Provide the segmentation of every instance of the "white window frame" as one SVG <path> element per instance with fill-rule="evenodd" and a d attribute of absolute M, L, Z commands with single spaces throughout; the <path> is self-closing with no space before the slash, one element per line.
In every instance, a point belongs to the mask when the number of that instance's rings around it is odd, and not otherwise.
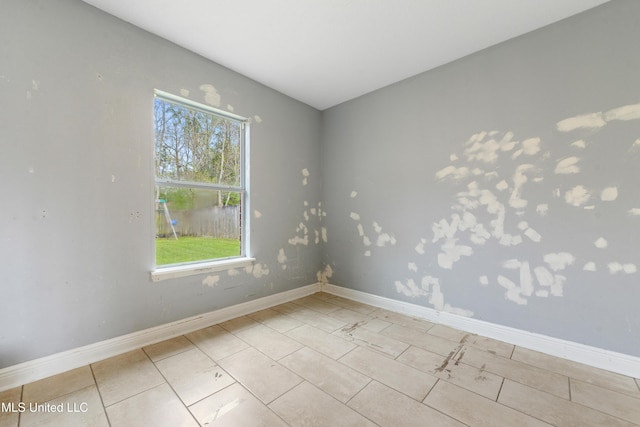
<path fill-rule="evenodd" d="M 156 175 L 154 166 L 154 185 L 187 188 L 199 188 L 211 190 L 231 191 L 241 193 L 241 254 L 236 257 L 197 261 L 167 266 L 155 266 L 155 254 L 154 258 L 154 267 L 151 272 L 151 278 L 154 282 L 169 279 L 245 267 L 253 264 L 256 260 L 250 256 L 249 244 L 250 240 L 249 189 L 249 138 L 250 134 L 249 119 L 244 117 L 211 107 L 156 89 L 154 93 L 154 99 L 157 98 L 208 114 L 219 116 L 233 121 L 240 122 L 242 129 L 242 136 L 240 152 L 240 158 L 241 177 L 239 186 L 235 186 L 160 179 Z M 154 255 L 155 253 L 155 224 L 154 226 Z M 154 159 L 156 153 L 154 147 Z"/>

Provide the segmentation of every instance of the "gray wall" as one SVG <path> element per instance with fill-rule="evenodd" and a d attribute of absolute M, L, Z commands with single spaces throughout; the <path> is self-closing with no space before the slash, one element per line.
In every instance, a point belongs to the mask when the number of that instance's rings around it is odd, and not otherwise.
<path fill-rule="evenodd" d="M 328 241 L 324 255 L 333 272 L 331 283 L 357 290 L 640 357 L 640 167 L 640 54 L 640 2 L 619 0 L 324 111 L 323 116 L 323 201 L 328 213 Z"/>
<path fill-rule="evenodd" d="M 307 211 L 320 202 L 320 112 L 75 0 L 3 0 L 0 13 L 0 207 L 0 368 L 315 282 L 321 263 L 321 240 L 316 244 L 315 231 L 320 235 L 320 219 Z M 230 276 L 227 272 L 152 283 L 149 274 L 154 262 L 153 179 L 153 89 L 158 89 L 205 103 L 251 118 L 251 249 L 259 267 Z M 310 236 L 306 245 L 302 243 L 306 229 Z M 232 37 L 211 42 L 230 43 Z M 303 169 L 309 172 L 304 186 Z"/>

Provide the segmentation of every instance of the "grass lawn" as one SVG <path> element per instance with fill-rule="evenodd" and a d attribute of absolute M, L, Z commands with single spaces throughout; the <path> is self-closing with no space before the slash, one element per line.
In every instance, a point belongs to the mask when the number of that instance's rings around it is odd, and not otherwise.
<path fill-rule="evenodd" d="M 162 265 L 188 262 L 220 258 L 225 258 L 240 255 L 240 241 L 235 239 L 220 239 L 205 237 L 180 237 L 176 240 L 172 238 L 156 238 L 156 265 Z"/>

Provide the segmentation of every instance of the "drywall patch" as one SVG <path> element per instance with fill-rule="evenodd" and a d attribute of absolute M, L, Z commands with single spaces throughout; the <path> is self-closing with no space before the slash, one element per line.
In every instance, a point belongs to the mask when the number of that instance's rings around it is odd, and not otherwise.
<path fill-rule="evenodd" d="M 263 119 L 258 115 L 254 115 L 253 117 L 256 123 L 262 123 L 263 121 Z"/>
<path fill-rule="evenodd" d="M 549 205 L 547 204 L 540 204 L 536 206 L 536 212 L 541 216 L 546 216 L 548 213 L 549 209 Z"/>
<path fill-rule="evenodd" d="M 308 178 L 310 174 L 307 168 L 304 168 L 302 171 L 303 178 L 302 183 L 303 186 L 306 186 L 308 183 Z"/>
<path fill-rule="evenodd" d="M 541 139 L 537 137 L 535 138 L 531 138 L 527 139 L 522 142 L 523 151 L 525 155 L 534 155 L 538 153 L 541 149 L 540 146 Z"/>
<path fill-rule="evenodd" d="M 504 276 L 500 275 L 496 278 L 499 285 L 506 289 L 505 298 L 520 305 L 527 305 L 527 298 L 522 297 L 520 288 L 515 285 L 516 284 Z"/>
<path fill-rule="evenodd" d="M 323 270 L 317 272 L 317 278 L 318 282 L 323 283 L 328 283 L 328 279 L 332 277 L 333 273 L 333 272 L 332 268 L 330 264 L 327 264 Z"/>
<path fill-rule="evenodd" d="M 551 253 L 544 255 L 544 262 L 548 264 L 550 268 L 554 271 L 559 271 L 563 270 L 567 268 L 567 266 L 572 265 L 576 259 L 573 255 L 567 252 L 560 252 L 558 253 Z"/>
<path fill-rule="evenodd" d="M 610 262 L 607 266 L 609 270 L 610 274 L 615 274 L 623 272 L 627 274 L 633 274 L 637 272 L 637 268 L 636 265 L 631 263 L 623 264 L 619 262 Z"/>
<path fill-rule="evenodd" d="M 256 210 L 254 210 L 254 216 L 257 220 L 258 219 L 262 217 L 262 213 L 260 211 Z"/>
<path fill-rule="evenodd" d="M 608 247 L 608 241 L 605 239 L 601 237 L 594 242 L 595 247 L 600 249 L 604 249 Z"/>
<path fill-rule="evenodd" d="M 253 266 L 253 270 L 252 273 L 255 278 L 258 279 L 264 276 L 267 276 L 270 272 L 268 266 L 265 264 L 263 264 L 258 263 Z"/>
<path fill-rule="evenodd" d="M 628 209 L 628 214 L 632 216 L 640 216 L 640 208 L 633 208 L 629 210 Z"/>
<path fill-rule="evenodd" d="M 604 116 L 606 121 L 623 120 L 623 121 L 632 120 L 636 120 L 640 119 L 640 104 L 633 104 L 615 108 L 607 111 Z"/>
<path fill-rule="evenodd" d="M 503 180 L 496 184 L 496 189 L 500 191 L 503 191 L 509 188 L 509 187 L 508 183 L 504 180 Z"/>
<path fill-rule="evenodd" d="M 602 112 L 596 112 L 573 117 L 562 120 L 557 123 L 557 130 L 561 132 L 569 132 L 580 129 L 592 130 L 601 128 L 606 125 Z"/>
<path fill-rule="evenodd" d="M 618 195 L 618 191 L 617 187 L 608 187 L 601 191 L 601 200 L 604 201 L 614 201 L 617 199 Z"/>
<path fill-rule="evenodd" d="M 577 148 L 584 149 L 586 148 L 586 142 L 583 140 L 578 140 L 574 142 L 570 145 Z"/>
<path fill-rule="evenodd" d="M 582 185 L 578 185 L 565 193 L 565 200 L 567 204 L 577 207 L 579 207 L 585 204 L 590 200 L 591 196 L 590 192 Z"/>
<path fill-rule="evenodd" d="M 574 156 L 570 157 L 560 160 L 557 164 L 555 170 L 555 174 L 576 174 L 580 172 L 580 168 L 577 165 L 580 159 Z"/>
<path fill-rule="evenodd" d="M 190 93 L 191 92 L 187 89 L 182 88 L 181 90 L 180 88 L 180 95 L 184 97 L 189 97 Z"/>
<path fill-rule="evenodd" d="M 351 192 L 350 196 L 351 198 L 355 198 L 358 194 L 358 192 L 354 190 L 354 191 Z"/>
<path fill-rule="evenodd" d="M 588 262 L 584 265 L 583 270 L 586 271 L 593 272 L 597 271 L 596 265 L 595 262 Z"/>
<path fill-rule="evenodd" d="M 418 270 L 417 264 L 413 262 L 409 262 L 408 264 L 408 268 L 410 271 L 417 272 Z"/>
<path fill-rule="evenodd" d="M 469 246 L 457 244 L 457 239 L 447 239 L 441 246 L 441 251 L 438 255 L 437 259 L 439 267 L 446 269 L 452 269 L 454 264 L 460 260 L 462 256 L 471 256 L 473 253 L 473 248 Z"/>
<path fill-rule="evenodd" d="M 436 179 L 441 180 L 448 178 L 455 179 L 459 180 L 467 177 L 471 173 L 467 167 L 461 167 L 457 168 L 454 166 L 449 166 L 442 169 L 435 174 Z"/>
<path fill-rule="evenodd" d="M 405 285 L 399 281 L 395 281 L 394 286 L 395 284 L 396 291 L 410 297 L 416 297 L 420 296 L 427 295 L 427 292 L 416 285 L 413 279 L 408 279 Z"/>
<path fill-rule="evenodd" d="M 360 219 L 360 215 L 354 212 L 351 212 L 350 214 L 350 218 L 355 221 L 361 220 Z"/>
<path fill-rule="evenodd" d="M 287 260 L 287 257 L 285 253 L 283 248 L 280 248 L 277 257 L 277 261 L 278 259 L 279 264 L 285 264 Z"/>
<path fill-rule="evenodd" d="M 209 275 L 211 276 L 207 276 L 202 282 L 203 285 L 207 285 L 209 287 L 213 287 L 217 286 L 218 283 L 220 279 L 221 278 L 217 275 Z"/>
<path fill-rule="evenodd" d="M 199 89 L 204 92 L 204 97 L 206 105 L 207 104 L 215 107 L 219 107 L 221 103 L 221 97 L 217 90 L 213 85 L 209 84 L 202 84 Z"/>

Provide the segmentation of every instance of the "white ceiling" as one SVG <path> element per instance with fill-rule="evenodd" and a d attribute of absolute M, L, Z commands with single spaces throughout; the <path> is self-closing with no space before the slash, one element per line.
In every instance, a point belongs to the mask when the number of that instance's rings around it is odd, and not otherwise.
<path fill-rule="evenodd" d="M 160 36 L 320 110 L 327 108 L 509 39 L 607 2 L 607 0 L 179 0 L 83 0 L 94 6 L 148 31 Z"/>

